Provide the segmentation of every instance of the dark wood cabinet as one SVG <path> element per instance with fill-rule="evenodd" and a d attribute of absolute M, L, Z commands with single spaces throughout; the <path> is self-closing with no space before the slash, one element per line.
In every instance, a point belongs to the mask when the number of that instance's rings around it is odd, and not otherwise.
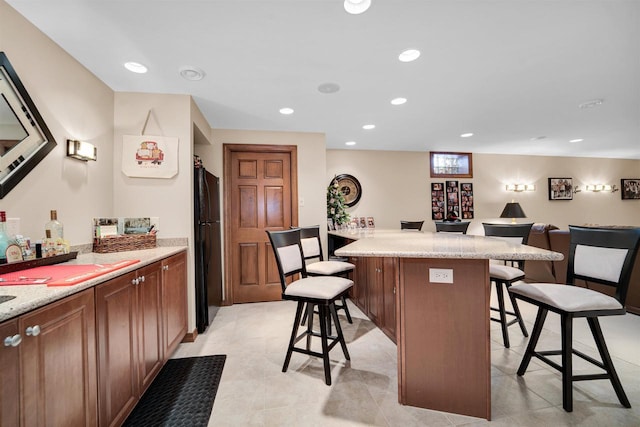
<path fill-rule="evenodd" d="M 22 426 L 68 426 L 97 425 L 97 417 L 94 289 L 88 289 L 19 317 L 18 326 L 23 337 L 20 346 L 20 409 Z"/>
<path fill-rule="evenodd" d="M 168 258 L 162 261 L 162 290 L 163 312 L 164 346 L 164 353 L 165 361 L 173 353 L 186 334 L 188 326 L 187 288 L 186 284 L 187 280 L 187 274 L 186 253 L 184 252 Z"/>
<path fill-rule="evenodd" d="M 354 283 L 350 292 L 350 297 L 353 303 L 362 311 L 366 314 L 368 310 L 367 299 L 367 265 L 366 258 L 356 257 L 350 257 L 348 261 L 356 266 L 351 276 Z"/>
<path fill-rule="evenodd" d="M 348 261 L 355 265 L 355 271 L 353 275 L 354 285 L 350 296 L 355 305 L 394 342 L 396 342 L 396 312 L 397 262 L 395 258 L 387 257 L 350 257 Z"/>
<path fill-rule="evenodd" d="M 0 324 L 0 334 L 3 344 L 0 350 L 0 426 L 19 426 L 19 406 L 20 400 L 18 392 L 20 388 L 19 378 L 20 374 L 19 369 L 19 346 L 22 338 L 19 332 L 17 318 Z"/>
<path fill-rule="evenodd" d="M 162 305 L 161 264 L 155 263 L 96 286 L 96 299 L 98 354 L 99 400 L 100 426 L 121 425 L 161 368 L 164 360 L 161 309 Z"/>

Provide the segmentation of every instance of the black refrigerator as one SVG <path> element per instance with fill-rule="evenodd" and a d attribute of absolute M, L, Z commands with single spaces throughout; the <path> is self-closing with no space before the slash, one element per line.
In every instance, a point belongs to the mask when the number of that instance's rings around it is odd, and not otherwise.
<path fill-rule="evenodd" d="M 196 325 L 199 333 L 204 332 L 213 319 L 222 301 L 222 280 L 221 247 L 219 178 L 208 172 L 202 167 L 196 167 L 194 171 L 195 229 L 195 247 Z"/>

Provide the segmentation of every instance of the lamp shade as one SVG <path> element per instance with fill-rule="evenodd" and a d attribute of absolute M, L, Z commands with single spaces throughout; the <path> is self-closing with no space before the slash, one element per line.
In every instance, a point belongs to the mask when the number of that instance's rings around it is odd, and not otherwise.
<path fill-rule="evenodd" d="M 518 202 L 508 202 L 505 206 L 500 216 L 502 218 L 526 218 L 525 214 Z"/>

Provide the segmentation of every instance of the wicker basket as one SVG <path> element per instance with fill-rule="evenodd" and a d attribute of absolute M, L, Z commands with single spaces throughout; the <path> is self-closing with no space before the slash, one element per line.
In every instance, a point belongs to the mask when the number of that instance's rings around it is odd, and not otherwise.
<path fill-rule="evenodd" d="M 129 234 L 100 238 L 95 238 L 93 244 L 93 252 L 100 253 L 107 253 L 154 248 L 156 247 L 156 234 Z"/>

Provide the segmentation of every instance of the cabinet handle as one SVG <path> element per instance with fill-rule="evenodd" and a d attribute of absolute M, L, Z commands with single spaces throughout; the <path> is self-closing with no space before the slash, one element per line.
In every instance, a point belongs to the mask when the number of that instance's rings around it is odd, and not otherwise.
<path fill-rule="evenodd" d="M 41 330 L 38 324 L 34 326 L 30 326 L 26 328 L 25 332 L 27 336 L 37 336 L 40 334 Z"/>
<path fill-rule="evenodd" d="M 17 334 L 13 336 L 9 336 L 4 339 L 4 346 L 7 347 L 16 347 L 21 343 L 22 339 L 21 334 Z"/>
<path fill-rule="evenodd" d="M 138 279 L 132 279 L 131 284 L 134 285 L 138 285 L 139 283 Z"/>
<path fill-rule="evenodd" d="M 138 279 L 140 283 L 141 282 L 145 282 L 145 277 L 144 275 L 142 276 Z"/>
<path fill-rule="evenodd" d="M 169 270 L 169 266 L 167 265 L 166 265 L 161 268 L 165 271 Z"/>

